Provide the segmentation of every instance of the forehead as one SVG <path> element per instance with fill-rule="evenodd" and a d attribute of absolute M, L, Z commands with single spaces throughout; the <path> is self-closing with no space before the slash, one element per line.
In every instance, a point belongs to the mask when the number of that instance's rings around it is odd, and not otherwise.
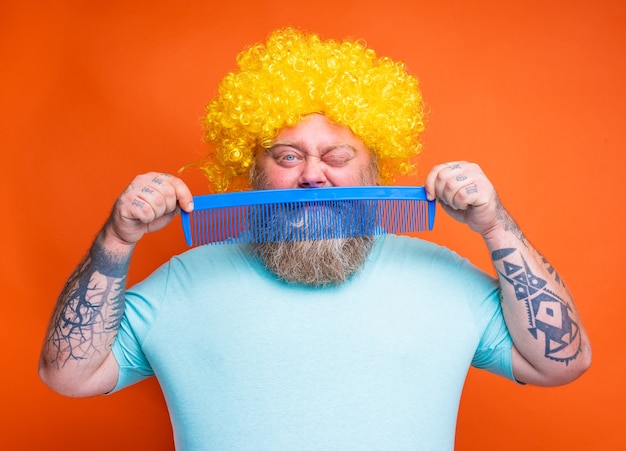
<path fill-rule="evenodd" d="M 295 144 L 299 142 L 332 145 L 343 143 L 348 144 L 354 147 L 366 149 L 366 147 L 362 140 L 351 131 L 349 127 L 330 121 L 325 115 L 315 113 L 304 117 L 301 122 L 294 126 L 283 128 L 276 136 L 274 143 L 287 142 Z"/>

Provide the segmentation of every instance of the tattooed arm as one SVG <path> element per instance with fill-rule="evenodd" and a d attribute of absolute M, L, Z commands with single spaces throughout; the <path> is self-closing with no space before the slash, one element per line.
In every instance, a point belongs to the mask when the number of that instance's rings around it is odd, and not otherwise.
<path fill-rule="evenodd" d="M 70 396 L 89 396 L 109 392 L 117 383 L 118 367 L 111 350 L 123 315 L 127 272 L 134 246 L 145 233 L 161 229 L 171 220 L 179 203 L 188 211 L 192 208 L 190 191 L 181 180 L 165 174 L 149 173 L 137 177 L 118 199 L 108 220 L 96 238 L 89 252 L 70 277 L 59 297 L 50 321 L 40 356 L 39 371 L 41 379 L 55 391 Z"/>
<path fill-rule="evenodd" d="M 493 186 L 478 166 L 472 163 L 457 162 L 436 166 L 427 177 L 426 188 L 431 198 L 437 198 L 442 208 L 458 221 L 465 223 L 474 231 L 481 234 L 490 252 L 499 279 L 501 301 L 504 317 L 514 343 L 513 352 L 513 369 L 516 379 L 522 382 L 546 386 L 565 384 L 577 378 L 589 367 L 591 360 L 591 348 L 573 300 L 563 282 L 554 269 L 527 240 L 500 202 Z"/>

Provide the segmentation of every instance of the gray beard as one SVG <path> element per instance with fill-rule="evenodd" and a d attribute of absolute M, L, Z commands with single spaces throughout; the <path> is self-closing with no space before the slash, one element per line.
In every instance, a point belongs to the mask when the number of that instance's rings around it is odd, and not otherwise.
<path fill-rule="evenodd" d="M 308 241 L 254 243 L 250 245 L 252 250 L 260 259 L 267 269 L 286 282 L 318 287 L 332 285 L 337 285 L 345 281 L 360 269 L 372 249 L 374 239 L 371 235 L 362 237 L 344 238 Z"/>
<path fill-rule="evenodd" d="M 374 237 L 370 236 L 354 237 L 304 241 L 264 242 L 250 244 L 250 249 L 261 261 L 267 269 L 286 282 L 318 287 L 340 284 L 348 279 L 360 269 L 366 260 L 374 244 Z M 254 189 L 267 189 L 267 183 L 263 175 L 253 167 L 250 174 L 251 183 Z M 306 223 L 300 224 L 296 227 L 307 227 Z M 363 182 L 372 182 L 367 179 Z"/>

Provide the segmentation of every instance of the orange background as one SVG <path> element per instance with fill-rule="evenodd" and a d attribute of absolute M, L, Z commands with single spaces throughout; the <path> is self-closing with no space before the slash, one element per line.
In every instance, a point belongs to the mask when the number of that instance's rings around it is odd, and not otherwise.
<path fill-rule="evenodd" d="M 471 370 L 461 403 L 457 439 L 457 450 L 612 450 L 626 447 L 623 332 L 626 309 L 622 271 L 626 264 L 623 238 L 626 98 L 626 4 L 625 0 L 499 1 L 340 0 L 296 1 L 109 1 L 105 2 L 4 0 L 0 5 L 0 122 L 2 219 L 2 288 L 0 339 L 3 347 L 0 445 L 5 449 L 172 449 L 171 427 L 156 381 L 142 383 L 114 396 L 75 400 L 57 396 L 39 382 L 36 371 L 39 348 L 53 303 L 65 280 L 86 251 L 117 196 L 136 173 L 152 170 L 172 172 L 204 152 L 200 117 L 220 78 L 234 66 L 235 55 L 247 44 L 263 40 L 271 29 L 289 24 L 336 38 L 361 37 L 380 53 L 401 60 L 420 78 L 430 113 L 420 174 L 407 182 L 419 184 L 432 164 L 463 158 L 480 163 L 496 185 L 503 200 L 534 244 L 556 265 L 575 296 L 594 346 L 594 362 L 590 371 L 572 385 L 551 389 L 520 387 L 483 372 Z M 130 273 L 131 283 L 143 277 L 169 256 L 185 249 L 179 225 L 175 224 L 145 239 L 139 248 Z M 440 212 L 431 239 L 455 249 L 491 272 L 487 254 L 478 238 Z M 203 180 L 197 172 L 183 174 L 196 194 L 204 192 Z"/>

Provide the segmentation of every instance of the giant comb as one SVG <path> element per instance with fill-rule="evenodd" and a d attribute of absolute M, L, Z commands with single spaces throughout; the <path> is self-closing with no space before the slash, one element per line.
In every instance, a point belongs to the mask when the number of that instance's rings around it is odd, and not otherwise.
<path fill-rule="evenodd" d="M 284 189 L 237 192 L 198 196 L 194 196 L 194 210 L 190 213 L 182 212 L 181 216 L 185 238 L 189 247 L 214 243 L 252 243 L 331 239 L 391 233 L 397 234 L 432 230 L 435 216 L 435 201 L 428 201 L 424 187 L 396 186 L 360 186 L 356 187 L 334 187 L 307 189 Z"/>

